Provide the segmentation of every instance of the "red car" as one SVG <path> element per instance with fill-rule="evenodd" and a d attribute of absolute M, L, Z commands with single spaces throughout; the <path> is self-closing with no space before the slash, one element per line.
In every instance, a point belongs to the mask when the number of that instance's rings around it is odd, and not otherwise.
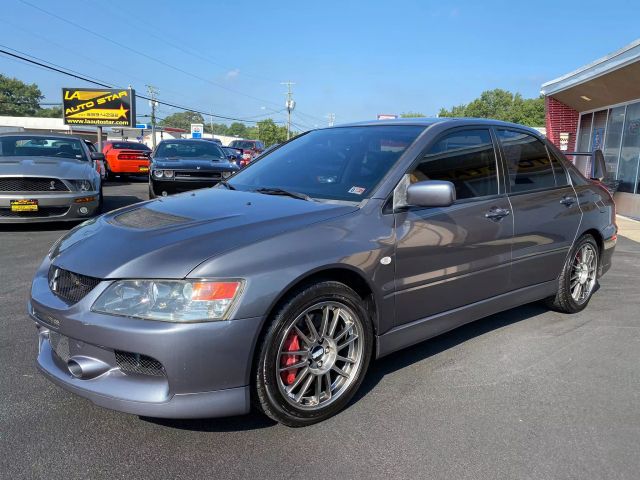
<path fill-rule="evenodd" d="M 116 141 L 106 141 L 103 146 L 103 153 L 105 156 L 105 161 L 106 175 L 107 179 L 112 179 L 117 175 L 148 175 L 149 169 L 149 160 L 151 153 L 151 149 L 145 145 L 138 142 Z"/>
<path fill-rule="evenodd" d="M 262 141 L 256 140 L 234 140 L 227 146 L 236 149 L 241 149 L 243 152 L 242 159 L 238 166 L 244 167 L 249 163 L 257 156 L 264 151 L 265 147 Z"/>

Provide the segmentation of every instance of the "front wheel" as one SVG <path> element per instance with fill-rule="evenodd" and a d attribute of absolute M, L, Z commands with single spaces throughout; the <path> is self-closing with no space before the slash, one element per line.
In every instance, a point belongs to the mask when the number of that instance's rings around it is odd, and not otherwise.
<path fill-rule="evenodd" d="M 258 407 L 267 415 L 278 422 L 295 427 L 310 425 L 330 417 L 346 406 L 361 384 L 370 360 L 373 341 L 373 330 L 361 297 L 349 287 L 339 282 L 325 281 L 303 288 L 293 295 L 277 312 L 259 350 L 256 370 L 255 383 Z"/>
<path fill-rule="evenodd" d="M 588 234 L 581 237 L 576 243 L 570 253 L 558 281 L 558 291 L 556 295 L 547 299 L 547 305 L 554 310 L 566 313 L 575 313 L 585 309 L 597 285 L 597 275 L 599 263 L 599 248 L 594 238 Z"/>

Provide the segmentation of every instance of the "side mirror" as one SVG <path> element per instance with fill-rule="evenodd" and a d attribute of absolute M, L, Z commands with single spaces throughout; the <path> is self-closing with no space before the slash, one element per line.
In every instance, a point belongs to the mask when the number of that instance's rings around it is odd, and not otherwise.
<path fill-rule="evenodd" d="M 92 160 L 97 161 L 101 160 L 104 161 L 105 159 L 105 157 L 103 153 L 99 152 L 91 152 L 91 156 L 90 154 Z"/>
<path fill-rule="evenodd" d="M 406 202 L 408 206 L 431 207 L 446 207 L 452 205 L 456 199 L 456 194 L 454 184 L 448 181 L 430 180 L 414 183 L 408 186 L 406 193 Z"/>
<path fill-rule="evenodd" d="M 606 166 L 604 156 L 602 150 L 598 149 L 593 152 L 590 178 L 593 180 L 603 181 L 606 175 Z"/>

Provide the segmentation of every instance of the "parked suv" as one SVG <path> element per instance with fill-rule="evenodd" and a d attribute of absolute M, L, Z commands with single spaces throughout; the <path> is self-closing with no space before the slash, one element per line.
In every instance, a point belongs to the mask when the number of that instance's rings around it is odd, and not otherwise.
<path fill-rule="evenodd" d="M 617 234 L 613 199 L 604 187 L 582 176 L 553 145 L 530 128 L 497 121 L 441 118 L 367 122 L 306 132 L 252 163 L 218 186 L 134 205 L 109 213 L 59 239 L 42 263 L 32 284 L 29 312 L 39 329 L 38 366 L 52 381 L 104 407 L 152 417 L 210 417 L 248 413 L 252 402 L 269 417 L 290 426 L 304 426 L 326 419 L 344 408 L 361 385 L 370 361 L 480 318 L 532 301 L 543 300 L 553 309 L 570 314 L 586 308 L 600 277 L 610 268 Z"/>

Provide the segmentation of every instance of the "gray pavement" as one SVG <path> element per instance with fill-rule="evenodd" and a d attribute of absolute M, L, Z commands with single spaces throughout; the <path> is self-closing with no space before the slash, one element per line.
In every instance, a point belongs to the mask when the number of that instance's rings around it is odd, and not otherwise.
<path fill-rule="evenodd" d="M 35 370 L 36 331 L 24 311 L 31 276 L 51 244 L 69 225 L 0 227 L 0 478 L 309 478 L 313 479 L 342 478 L 530 479 L 636 479 L 640 477 L 640 317 L 638 277 L 640 266 L 640 244 L 621 236 L 612 268 L 586 311 L 575 315 L 560 315 L 534 303 L 489 317 L 374 363 L 357 397 L 345 411 L 326 422 L 303 429 L 291 429 L 277 425 L 256 414 L 241 417 L 195 421 L 155 420 L 104 410 L 49 383 Z M 147 198 L 146 183 L 110 185 L 105 189 L 107 206 L 111 208 Z"/>

